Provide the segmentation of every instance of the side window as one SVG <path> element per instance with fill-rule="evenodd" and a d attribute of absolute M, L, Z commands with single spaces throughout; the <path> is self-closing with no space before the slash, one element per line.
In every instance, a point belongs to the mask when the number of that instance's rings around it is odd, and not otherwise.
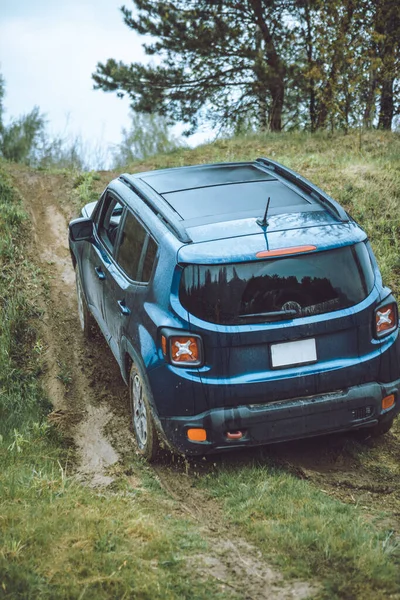
<path fill-rule="evenodd" d="M 127 211 L 126 218 L 124 224 L 119 248 L 117 261 L 120 266 L 131 280 L 138 280 L 138 269 L 142 252 L 143 245 L 147 235 L 146 231 L 130 211 Z"/>
<path fill-rule="evenodd" d="M 107 193 L 105 190 L 101 195 L 96 206 L 95 207 L 93 212 L 92 215 L 93 220 L 97 230 L 98 230 L 100 221 L 100 215 L 102 214 L 103 208 Z"/>
<path fill-rule="evenodd" d="M 99 236 L 111 252 L 112 252 L 116 240 L 121 217 L 123 211 L 123 207 L 116 197 L 109 193 L 107 193 L 101 211 L 99 223 Z"/>
<path fill-rule="evenodd" d="M 143 282 L 148 282 L 151 277 L 156 256 L 157 252 L 157 245 L 155 241 L 150 237 L 149 238 L 147 249 L 144 259 L 143 266 L 142 278 L 141 278 Z"/>

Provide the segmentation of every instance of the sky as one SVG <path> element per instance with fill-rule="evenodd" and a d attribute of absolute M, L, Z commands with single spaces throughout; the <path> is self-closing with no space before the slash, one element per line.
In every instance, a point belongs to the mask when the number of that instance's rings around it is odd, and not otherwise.
<path fill-rule="evenodd" d="M 129 102 L 127 98 L 119 99 L 116 94 L 93 90 L 92 74 L 98 62 L 105 62 L 109 57 L 129 63 L 146 60 L 141 44 L 143 39 L 125 25 L 120 8 L 124 4 L 130 8 L 134 5 L 128 0 L 0 0 L 0 70 L 6 81 L 5 119 L 27 113 L 36 105 L 46 114 L 50 131 L 55 134 L 75 136 L 80 135 L 87 145 L 100 156 L 102 151 L 121 142 L 121 127 L 129 127 Z M 204 134 L 199 133 L 191 141 L 191 145 L 204 140 Z"/>

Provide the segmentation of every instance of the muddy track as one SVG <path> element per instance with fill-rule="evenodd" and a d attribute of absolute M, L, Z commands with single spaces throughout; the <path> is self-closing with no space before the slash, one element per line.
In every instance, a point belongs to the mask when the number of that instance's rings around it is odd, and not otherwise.
<path fill-rule="evenodd" d="M 97 334 L 92 344 L 87 344 L 80 331 L 77 313 L 74 274 L 69 254 L 67 238 L 67 222 L 74 215 L 71 200 L 73 193 L 71 177 L 32 172 L 16 166 L 11 173 L 32 217 L 35 236 L 32 253 L 43 273 L 47 284 L 42 299 L 46 372 L 45 381 L 54 409 L 50 416 L 73 441 L 76 451 L 76 474 L 87 484 L 95 486 L 110 484 L 117 469 L 111 466 L 129 461 L 136 452 L 131 432 L 127 390 L 116 363 L 101 334 Z M 400 458 L 400 438 L 398 429 L 378 441 L 366 440 L 360 448 L 349 436 L 337 436 L 224 455 L 224 461 L 236 465 L 253 461 L 281 466 L 299 477 L 308 479 L 322 490 L 347 502 L 360 504 L 372 514 L 384 507 L 390 510 L 389 527 L 400 534 L 399 472 Z M 175 500 L 175 512 L 194 520 L 212 549 L 210 554 L 199 556 L 195 567 L 203 577 L 214 577 L 225 587 L 232 588 L 241 598 L 258 599 L 271 597 L 278 599 L 310 597 L 316 588 L 302 582 L 284 582 L 281 575 L 264 563 L 258 551 L 232 532 L 228 535 L 218 505 L 194 485 L 196 474 L 212 469 L 221 462 L 220 458 L 190 463 L 167 456 L 154 469 L 164 490 Z M 104 185 L 111 174 L 104 174 Z"/>
<path fill-rule="evenodd" d="M 132 443 L 127 406 L 127 391 L 113 357 L 99 333 L 92 344 L 87 344 L 80 331 L 76 305 L 75 278 L 68 247 L 67 226 L 72 210 L 68 200 L 72 194 L 70 180 L 61 175 L 45 175 L 28 171 L 14 182 L 24 198 L 34 224 L 34 258 L 43 273 L 47 290 L 42 297 L 43 321 L 42 335 L 44 339 L 46 372 L 45 384 L 54 409 L 49 418 L 61 428 L 66 435 L 72 438 L 76 449 L 77 463 L 77 476 L 91 485 L 102 485 L 110 483 L 113 478 L 107 474 L 107 469 L 119 460 L 117 445 L 111 443 L 105 434 L 105 430 L 113 419 L 117 419 L 121 437 Z"/>

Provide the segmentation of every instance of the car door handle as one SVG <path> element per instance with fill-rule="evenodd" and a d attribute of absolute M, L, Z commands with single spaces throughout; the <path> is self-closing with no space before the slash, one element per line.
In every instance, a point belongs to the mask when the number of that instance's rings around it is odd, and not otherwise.
<path fill-rule="evenodd" d="M 129 308 L 125 305 L 124 301 L 118 300 L 118 305 L 122 314 L 126 316 L 130 315 L 131 312 Z"/>
<path fill-rule="evenodd" d="M 95 267 L 95 271 L 97 275 L 100 280 L 105 280 L 106 278 L 106 276 L 104 272 L 103 272 L 101 267 Z"/>

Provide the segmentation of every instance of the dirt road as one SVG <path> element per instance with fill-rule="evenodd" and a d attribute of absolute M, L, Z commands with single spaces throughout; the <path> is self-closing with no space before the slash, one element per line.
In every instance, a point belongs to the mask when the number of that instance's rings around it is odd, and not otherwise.
<path fill-rule="evenodd" d="M 50 416 L 73 441 L 76 451 L 76 474 L 86 483 L 93 486 L 106 486 L 117 476 L 121 464 L 126 465 L 135 455 L 135 446 L 131 431 L 127 390 L 116 363 L 100 333 L 89 346 L 80 332 L 76 304 L 74 273 L 69 254 L 67 238 L 67 222 L 73 215 L 73 182 L 70 176 L 45 174 L 15 167 L 12 172 L 15 184 L 23 196 L 32 218 L 35 239 L 32 251 L 47 283 L 42 297 L 43 319 L 43 345 L 45 349 L 46 385 L 54 409 Z M 400 462 L 400 438 L 398 429 L 381 439 L 358 442 L 348 435 L 294 443 L 233 454 L 223 459 L 237 463 L 257 457 L 257 461 L 272 460 L 299 477 L 308 479 L 326 492 L 350 503 L 367 504 L 372 512 L 383 507 L 390 510 L 390 528 L 400 534 L 399 468 Z M 303 582 L 285 583 L 277 571 L 264 564 L 258 551 L 244 541 L 232 543 L 224 528 L 223 518 L 216 504 L 191 483 L 195 472 L 211 470 L 220 459 L 216 457 L 209 461 L 187 463 L 167 456 L 164 462 L 155 467 L 156 474 L 167 493 L 176 500 L 176 510 L 196 521 L 214 550 L 212 554 L 200 556 L 196 568 L 205 576 L 212 576 L 230 586 L 243 598 L 307 598 L 317 588 Z M 105 174 L 103 184 L 111 178 L 110 174 Z"/>

